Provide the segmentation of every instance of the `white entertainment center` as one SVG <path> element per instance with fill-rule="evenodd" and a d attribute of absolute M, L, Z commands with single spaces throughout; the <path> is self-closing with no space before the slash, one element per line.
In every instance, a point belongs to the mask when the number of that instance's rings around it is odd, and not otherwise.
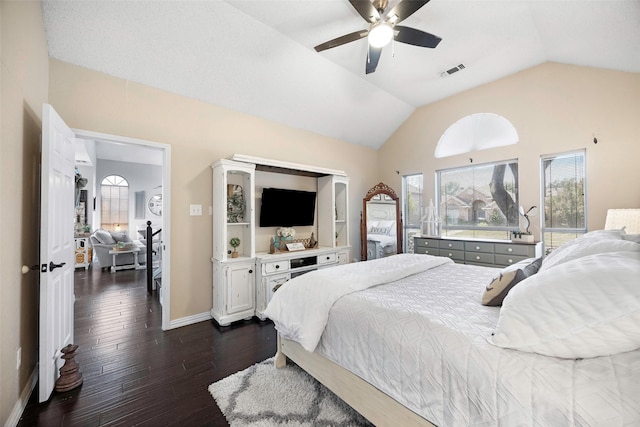
<path fill-rule="evenodd" d="M 213 175 L 213 301 L 211 316 L 223 327 L 235 321 L 258 316 L 261 320 L 265 319 L 263 313 L 272 295 L 279 286 L 292 278 L 310 271 L 348 262 L 350 252 L 348 187 L 349 179 L 343 171 L 236 154 L 212 163 Z M 314 248 L 298 251 L 278 251 L 269 254 L 268 244 L 261 242 L 256 252 L 256 231 L 259 227 L 256 221 L 256 200 L 258 196 L 256 189 L 263 185 L 256 181 L 256 170 L 260 173 L 294 175 L 314 178 L 317 193 L 315 222 L 313 229 L 317 244 Z M 229 242 L 234 236 L 240 240 L 235 257 Z M 235 208 L 241 215 L 231 215 L 229 204 L 239 201 L 242 206 Z M 233 188 L 240 196 L 231 201 Z M 276 226 L 267 230 L 271 235 L 275 235 Z"/>

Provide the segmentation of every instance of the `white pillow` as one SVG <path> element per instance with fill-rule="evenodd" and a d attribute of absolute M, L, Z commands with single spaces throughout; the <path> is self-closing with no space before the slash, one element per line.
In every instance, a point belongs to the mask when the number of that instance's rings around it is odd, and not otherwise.
<path fill-rule="evenodd" d="M 621 239 L 625 232 L 625 227 L 620 229 L 602 230 L 596 230 L 588 232 L 581 236 L 581 238 L 608 238 Z"/>
<path fill-rule="evenodd" d="M 631 241 L 636 243 L 640 243 L 640 234 L 625 234 L 622 236 L 623 240 Z"/>
<path fill-rule="evenodd" d="M 395 236 L 396 234 L 396 222 L 392 220 L 382 220 L 378 222 L 378 227 L 388 227 L 390 231 L 389 231 L 388 235 Z"/>
<path fill-rule="evenodd" d="M 609 355 L 634 350 L 640 347 L 640 253 L 627 251 L 587 256 L 558 265 L 551 269 L 529 277 L 512 289 L 504 300 L 496 330 L 489 342 L 497 346 L 562 358 L 576 359 Z"/>
<path fill-rule="evenodd" d="M 552 267 L 568 261 L 586 256 L 611 252 L 626 251 L 640 251 L 640 247 L 634 242 L 623 240 L 622 237 L 616 238 L 585 237 L 583 236 L 567 243 L 561 246 L 549 254 L 543 261 L 540 273 Z"/>

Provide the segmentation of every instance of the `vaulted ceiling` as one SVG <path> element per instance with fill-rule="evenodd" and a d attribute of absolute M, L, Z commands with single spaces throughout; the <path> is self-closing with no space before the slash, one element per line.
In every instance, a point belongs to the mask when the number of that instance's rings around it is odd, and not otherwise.
<path fill-rule="evenodd" d="M 379 148 L 416 108 L 548 61 L 640 73 L 640 0 L 543 0 L 525 1 L 503 0 L 432 0 L 401 24 L 441 36 L 442 42 L 433 50 L 396 42 L 384 47 L 376 73 L 365 75 L 367 38 L 318 53 L 314 46 L 339 36 L 366 28 L 367 24 L 347 0 L 261 0 L 79 1 L 53 0 L 42 3 L 50 57 L 126 79 L 352 143 Z M 442 72 L 463 63 L 464 69 L 450 76 Z M 389 0 L 390 8 L 399 1 Z"/>

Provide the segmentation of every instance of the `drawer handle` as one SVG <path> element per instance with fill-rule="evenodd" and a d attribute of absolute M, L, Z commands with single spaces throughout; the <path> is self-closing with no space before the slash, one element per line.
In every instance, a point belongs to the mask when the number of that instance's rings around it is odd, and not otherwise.
<path fill-rule="evenodd" d="M 326 260 L 330 260 L 330 256 L 328 256 L 327 255 Z"/>
<path fill-rule="evenodd" d="M 452 257 L 452 253 L 449 253 L 448 256 L 451 257 Z"/>
<path fill-rule="evenodd" d="M 448 247 L 452 247 L 452 244 L 450 243 L 449 242 Z"/>
<path fill-rule="evenodd" d="M 508 248 L 507 250 L 508 252 L 512 252 L 514 250 L 512 248 Z"/>
<path fill-rule="evenodd" d="M 253 272 L 253 270 L 251 269 L 247 272 L 250 274 L 254 273 Z"/>
<path fill-rule="evenodd" d="M 476 256 L 476 260 L 480 260 L 480 256 Z"/>
<path fill-rule="evenodd" d="M 480 250 L 480 247 L 478 246 L 475 247 L 476 250 Z"/>
<path fill-rule="evenodd" d="M 513 260 L 512 259 L 508 259 L 509 264 L 510 263 L 513 263 Z"/>

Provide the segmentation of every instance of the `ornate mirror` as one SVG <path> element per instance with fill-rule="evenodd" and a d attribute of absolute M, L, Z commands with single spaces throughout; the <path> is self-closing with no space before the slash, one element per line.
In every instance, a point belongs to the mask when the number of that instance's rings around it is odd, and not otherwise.
<path fill-rule="evenodd" d="M 394 190 L 383 183 L 379 183 L 368 191 L 363 200 L 363 209 L 361 213 L 361 260 L 375 259 L 394 254 L 402 253 L 402 222 L 399 199 Z"/>

